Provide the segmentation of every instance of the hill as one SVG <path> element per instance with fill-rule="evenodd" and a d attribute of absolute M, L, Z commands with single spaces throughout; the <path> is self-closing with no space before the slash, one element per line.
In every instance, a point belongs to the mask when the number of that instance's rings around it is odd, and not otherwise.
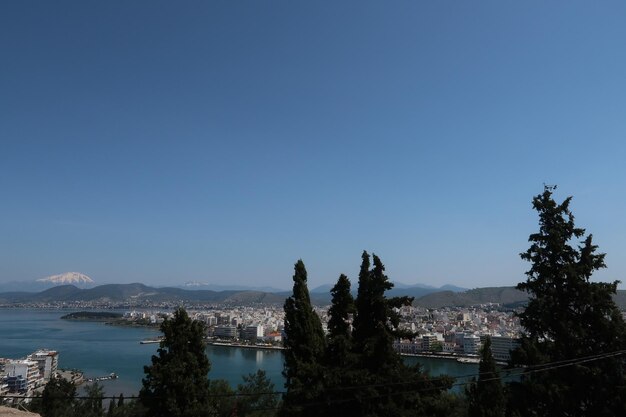
<path fill-rule="evenodd" d="M 526 293 L 518 290 L 513 287 L 486 287 L 484 288 L 477 288 L 461 292 L 444 291 L 428 294 L 414 300 L 413 305 L 428 308 L 457 307 L 467 307 L 481 304 L 494 303 L 511 306 L 520 306 L 526 304 L 528 297 Z M 614 300 L 620 309 L 626 310 L 626 290 L 618 290 Z"/>
<path fill-rule="evenodd" d="M 107 284 L 88 289 L 82 289 L 72 285 L 63 285 L 51 288 L 37 293 L 19 292 L 12 292 L 0 293 L 0 303 L 7 304 L 35 303 L 70 302 L 117 303 L 134 301 L 138 303 L 145 302 L 149 303 L 170 302 L 194 302 L 207 303 L 246 304 L 262 303 L 267 304 L 282 304 L 286 297 L 285 293 L 278 294 L 255 291 L 222 291 L 200 290 L 187 290 L 169 287 L 163 288 L 155 288 L 139 283 L 131 284 Z"/>
<path fill-rule="evenodd" d="M 172 287 L 156 288 L 139 283 L 131 284 L 107 284 L 88 289 L 82 289 L 72 285 L 61 285 L 37 293 L 27 292 L 8 292 L 0 293 L 0 305 L 75 302 L 82 302 L 98 304 L 115 303 L 151 304 L 184 302 L 212 304 L 250 305 L 255 304 L 282 305 L 291 292 L 236 291 L 189 290 Z M 432 289 L 419 287 L 397 288 L 390 290 L 388 296 L 408 296 L 415 297 L 413 305 L 429 308 L 456 307 L 467 307 L 480 304 L 495 303 L 513 307 L 523 305 L 527 302 L 528 297 L 526 293 L 517 290 L 513 287 L 496 287 L 476 288 L 462 292 L 446 291 L 432 291 Z M 331 297 L 330 293 L 317 292 L 310 295 L 313 304 L 321 306 L 330 304 Z M 614 300 L 622 310 L 626 310 L 626 290 L 619 290 Z"/>
<path fill-rule="evenodd" d="M 484 288 L 478 288 L 456 293 L 451 291 L 445 291 L 429 294 L 419 298 L 414 301 L 413 305 L 429 308 L 456 307 L 468 307 L 474 305 L 491 303 L 506 304 L 514 304 L 525 303 L 528 299 L 528 295 L 524 292 L 518 290 L 513 287 L 488 287 Z"/>

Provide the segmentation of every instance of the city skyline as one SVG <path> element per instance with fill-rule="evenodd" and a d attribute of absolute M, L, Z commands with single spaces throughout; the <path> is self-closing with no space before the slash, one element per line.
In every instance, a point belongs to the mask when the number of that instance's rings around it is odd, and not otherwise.
<path fill-rule="evenodd" d="M 593 276 L 596 281 L 626 280 L 626 192 L 626 119 L 626 59 L 623 3 L 527 2 L 523 4 L 399 2 L 392 5 L 373 2 L 294 4 L 289 2 L 178 4 L 161 1 L 113 2 L 11 2 L 0 5 L 0 52 L 4 58 L 0 84 L 0 282 L 29 281 L 69 271 L 83 272 L 99 283 L 181 284 L 187 281 L 290 288 L 294 262 L 303 259 L 309 273 L 309 288 L 332 283 L 344 272 L 356 284 L 362 250 L 380 255 L 391 281 L 464 287 L 511 286 L 523 280 L 529 265 L 518 258 L 539 226 L 530 201 L 548 184 L 557 184 L 557 202 L 571 195 L 576 224 L 592 234 L 609 267 Z"/>

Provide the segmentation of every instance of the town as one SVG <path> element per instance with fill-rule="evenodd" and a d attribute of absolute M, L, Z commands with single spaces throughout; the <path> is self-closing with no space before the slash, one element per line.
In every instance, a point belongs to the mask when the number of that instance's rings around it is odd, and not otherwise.
<path fill-rule="evenodd" d="M 487 336 L 491 337 L 493 357 L 502 365 L 510 359 L 510 351 L 516 347 L 521 328 L 518 320 L 513 311 L 505 309 L 495 303 L 466 308 L 449 307 L 437 309 L 409 306 L 400 308 L 401 321 L 400 328 L 411 331 L 415 336 L 411 339 L 399 339 L 394 342 L 394 349 L 404 355 L 438 357 L 461 362 L 478 362 L 478 356 L 482 342 Z M 282 349 L 284 314 L 283 308 L 278 306 L 205 306 L 188 310 L 191 318 L 205 323 L 207 331 L 207 343 L 216 345 L 260 349 Z M 0 358 L 0 397 L 15 402 L 39 395 L 51 377 L 63 377 L 78 385 L 90 381 L 85 379 L 80 371 L 61 371 L 59 367 L 59 352 L 51 350 L 39 350 L 24 358 L 14 359 Z M 135 309 L 124 311 L 122 318 L 107 324 L 157 327 L 173 313 L 169 308 Z M 315 311 L 320 317 L 325 331 L 328 321 L 328 306 L 315 306 Z M 136 343 L 157 343 L 161 340 L 157 337 L 152 340 L 141 340 Z M 111 378 L 115 375 L 101 378 Z"/>

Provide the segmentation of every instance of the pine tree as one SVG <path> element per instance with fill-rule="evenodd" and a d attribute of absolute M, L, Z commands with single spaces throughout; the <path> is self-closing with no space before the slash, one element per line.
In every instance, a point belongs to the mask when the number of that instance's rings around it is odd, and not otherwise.
<path fill-rule="evenodd" d="M 502 384 L 491 349 L 491 338 L 487 337 L 482 347 L 478 381 L 474 381 L 467 391 L 468 403 L 468 417 L 505 417 L 506 413 L 506 400 Z"/>
<path fill-rule="evenodd" d="M 285 376 L 287 392 L 284 397 L 281 415 L 295 415 L 300 416 L 319 415 L 313 407 L 306 407 L 305 404 L 309 403 L 317 398 L 322 390 L 322 368 L 321 363 L 323 359 L 326 345 L 321 320 L 312 307 L 307 286 L 307 272 L 303 261 L 299 260 L 294 266 L 293 287 L 293 295 L 286 300 L 284 307 L 285 315 L 284 323 L 285 339 L 285 361 L 283 375 Z"/>
<path fill-rule="evenodd" d="M 203 323 L 191 319 L 184 309 L 180 308 L 175 311 L 173 318 L 165 320 L 160 327 L 164 337 L 156 354 L 152 356 L 152 365 L 143 367 L 146 376 L 143 380 L 143 386 L 139 394 L 140 402 L 147 408 L 147 417 L 199 417 L 211 415 L 211 405 L 209 401 L 209 386 L 208 373 L 210 369 L 210 363 L 205 352 L 206 345 L 204 338 L 205 332 Z"/>
<path fill-rule="evenodd" d="M 528 374 L 522 384 L 512 384 L 513 396 L 511 401 L 521 415 L 546 416 L 609 416 L 626 415 L 626 386 L 624 356 L 614 354 L 626 348 L 626 328 L 620 313 L 613 300 L 618 282 L 608 283 L 590 282 L 592 272 L 605 267 L 604 254 L 598 254 L 591 235 L 585 236 L 585 230 L 575 226 L 574 217 L 569 208 L 571 196 L 558 205 L 553 198 L 551 187 L 546 187 L 543 193 L 533 198 L 533 206 L 539 215 L 539 232 L 530 235 L 531 247 L 520 256 L 531 263 L 526 280 L 516 287 L 529 293 L 530 301 L 524 312 L 519 315 L 521 323 L 525 330 L 520 348 L 513 355 L 513 365 L 539 366 L 544 363 L 559 362 L 562 366 Z M 605 354 L 590 362 L 580 360 Z"/>

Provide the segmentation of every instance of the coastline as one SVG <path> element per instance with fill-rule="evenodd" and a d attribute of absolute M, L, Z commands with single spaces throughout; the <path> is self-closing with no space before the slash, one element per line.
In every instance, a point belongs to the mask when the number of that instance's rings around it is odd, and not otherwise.
<path fill-rule="evenodd" d="M 441 353 L 437 353 L 424 352 L 420 353 L 400 353 L 401 356 L 412 357 L 419 357 L 436 359 L 447 360 L 453 360 L 460 363 L 469 364 L 477 364 L 481 361 L 479 355 L 467 355 L 451 353 L 449 354 Z"/>
<path fill-rule="evenodd" d="M 252 345 L 248 344 L 244 344 L 233 342 L 228 342 L 208 341 L 207 344 L 212 346 L 227 347 L 243 348 L 250 349 L 274 350 L 281 351 L 286 349 L 282 346 L 264 345 L 260 345 L 254 344 Z"/>

